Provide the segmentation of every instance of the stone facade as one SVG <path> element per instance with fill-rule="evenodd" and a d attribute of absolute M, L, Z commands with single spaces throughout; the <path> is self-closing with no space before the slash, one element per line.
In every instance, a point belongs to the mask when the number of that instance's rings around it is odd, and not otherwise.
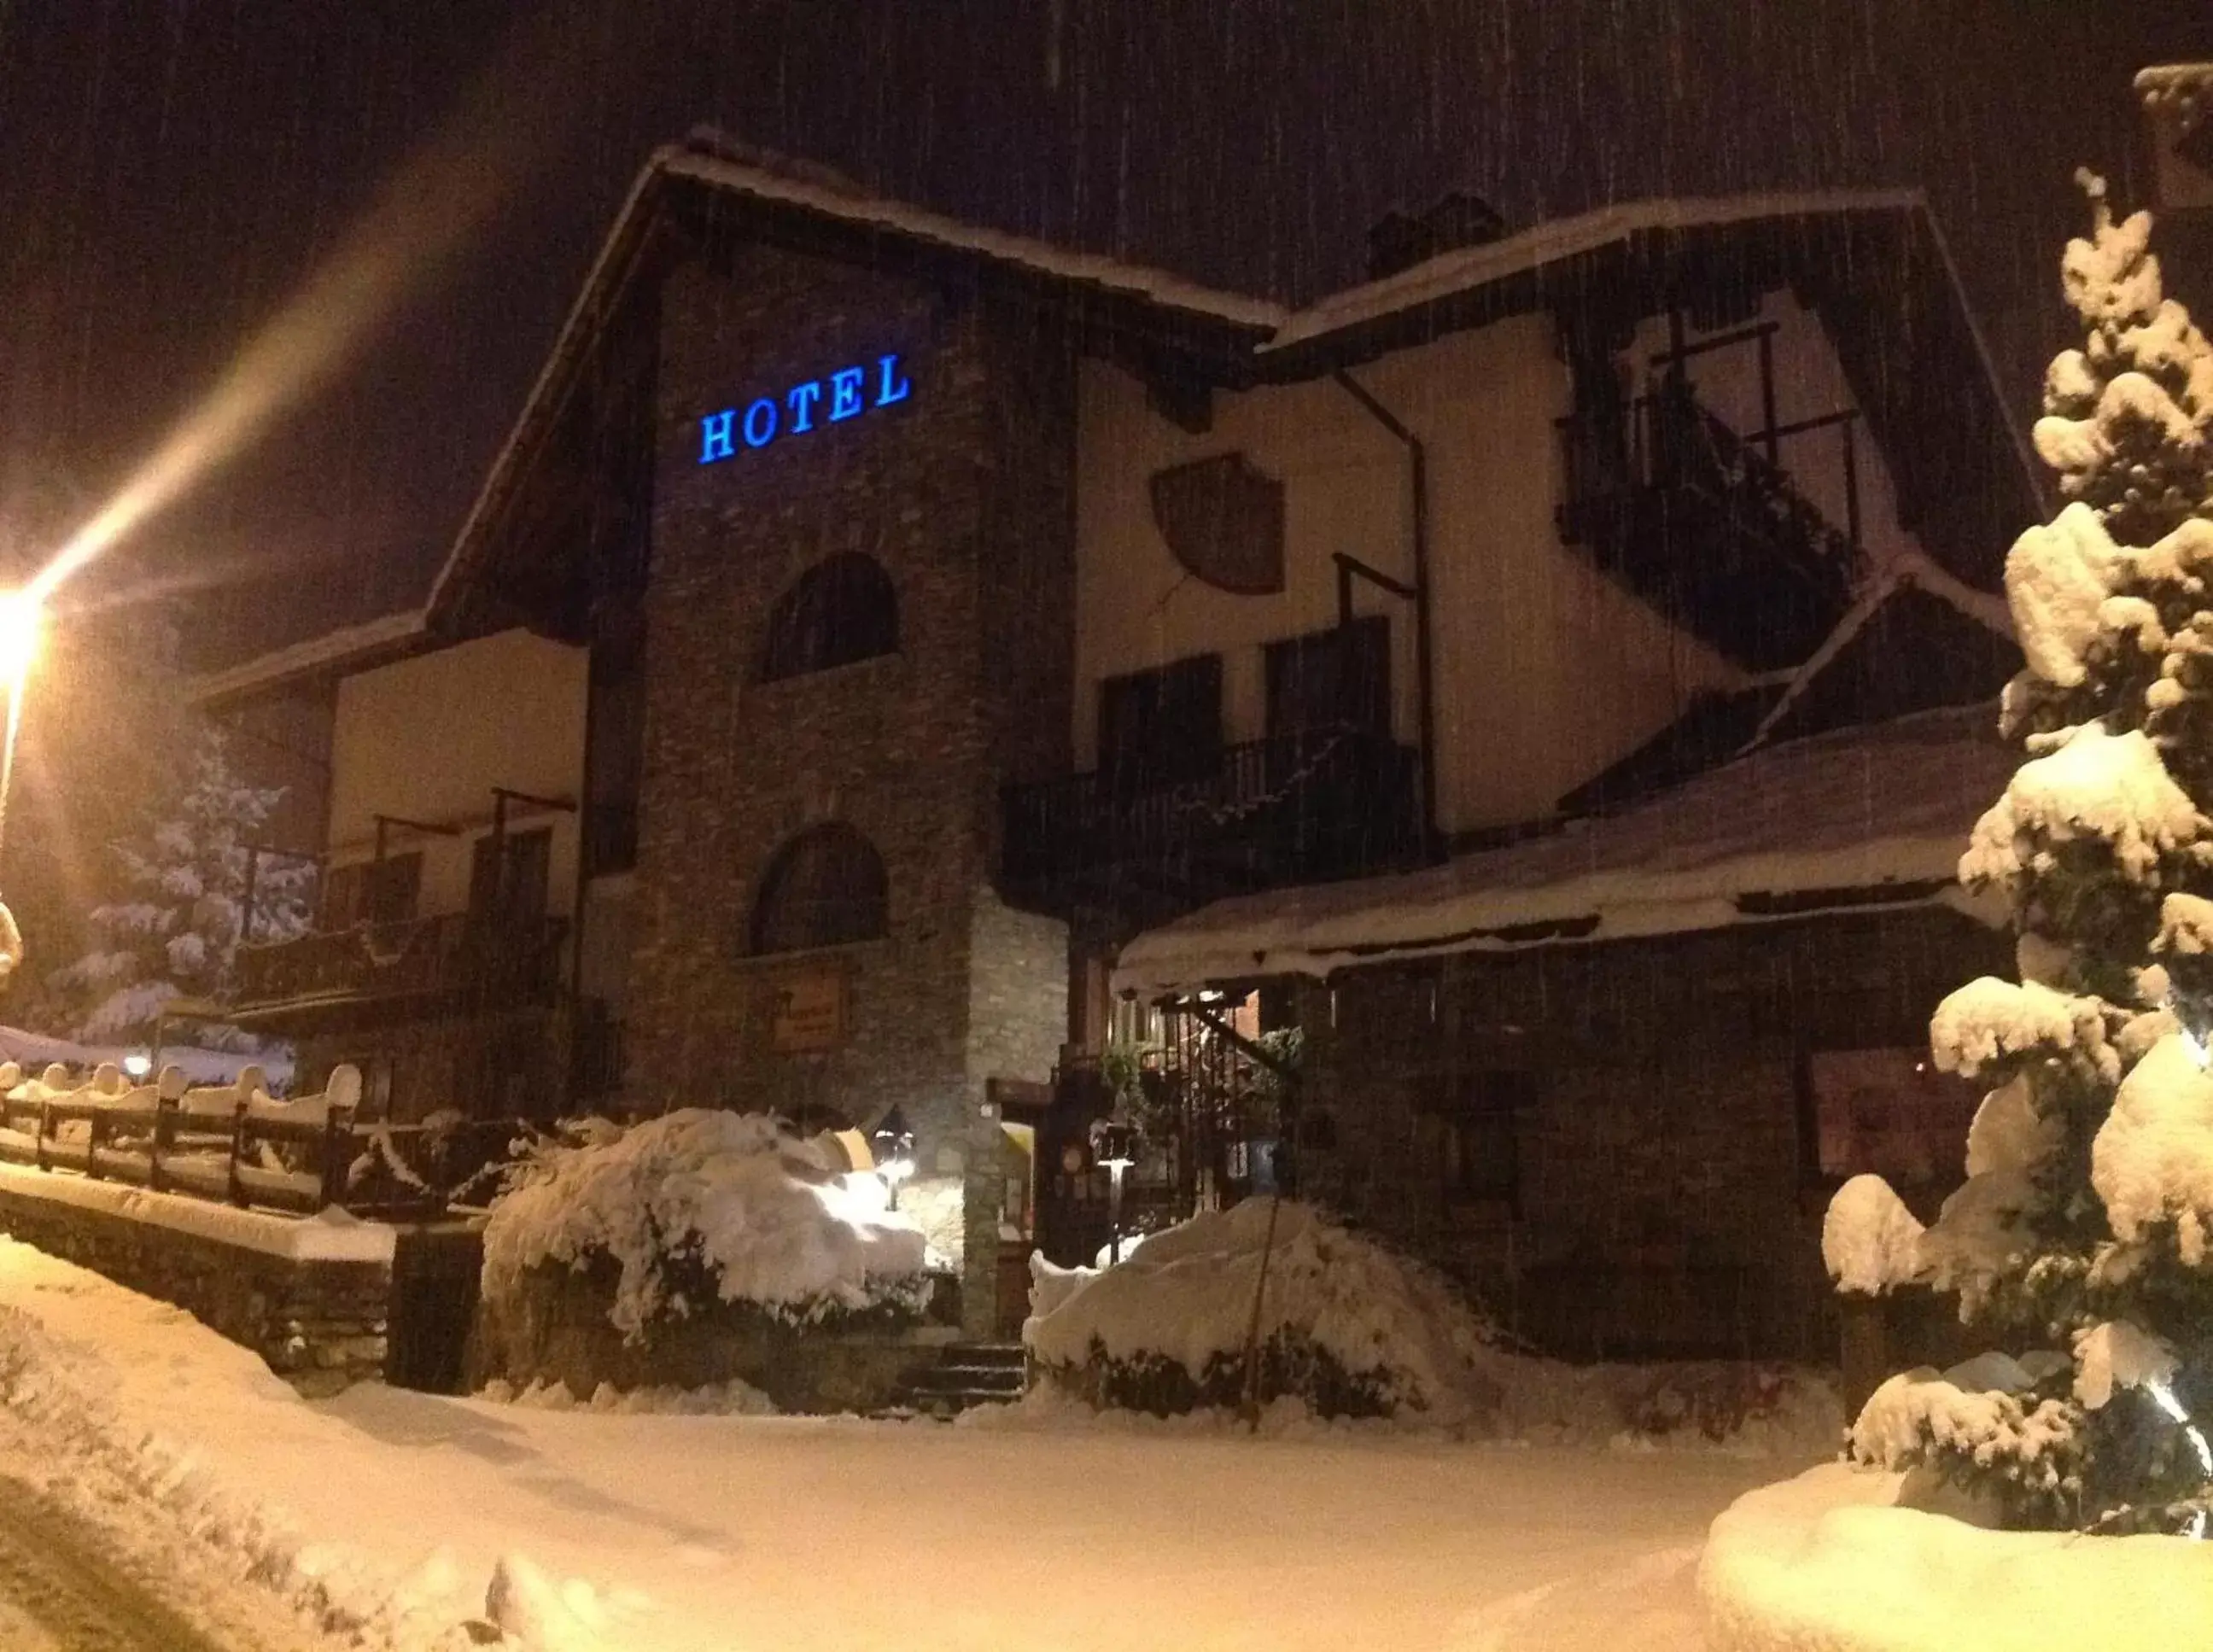
<path fill-rule="evenodd" d="M 1569 1354 L 1688 1353 L 1832 1359 L 1836 1345 L 1835 1307 L 1819 1259 L 1819 1230 L 1828 1192 L 1808 1133 L 1803 1059 L 1813 1051 L 1923 1045 L 1930 1012 L 1952 986 L 2008 964 L 2007 937 L 1942 908 L 1808 919 L 1604 946 L 1567 946 L 1359 969 L 1300 989 L 1309 1143 L 1299 1155 L 1302 1191 L 1448 1268 L 1522 1335 Z M 1480 1097 L 1485 1075 L 1510 1075 L 1513 1188 L 1496 1198 L 1454 1198 L 1442 1165 L 1447 1097 Z"/>
<path fill-rule="evenodd" d="M 921 1170 L 968 1180 L 965 1300 L 979 1323 L 992 1313 L 997 1182 L 969 1168 L 996 1155 L 997 1124 L 983 1113 L 986 1078 L 1046 1076 L 1065 1023 L 1065 943 L 1058 925 L 1005 912 L 991 893 L 1002 783 L 1066 767 L 1072 602 L 1074 358 L 1067 344 L 978 300 L 956 298 L 925 284 L 753 245 L 737 245 L 676 268 L 663 285 L 652 571 L 646 595 L 646 702 L 631 971 L 626 991 L 627 1096 L 634 1106 L 821 1106 L 864 1125 L 896 1103 L 915 1130 Z M 881 938 L 808 953 L 748 956 L 747 926 L 764 871 L 777 849 L 806 826 L 833 820 L 858 830 L 881 855 L 888 883 L 887 931 Z M 889 574 L 899 603 L 899 652 L 770 684 L 756 680 L 771 606 L 805 570 L 827 556 L 858 551 Z M 913 389 L 904 402 L 701 465 L 700 415 L 893 352 Z M 839 995 L 841 1031 L 828 1049 L 779 1053 L 772 1028 L 780 993 L 798 981 Z"/>
<path fill-rule="evenodd" d="M 271 1370 L 310 1398 L 334 1393 L 357 1381 L 382 1377 L 393 1271 L 387 1262 L 296 1259 L 81 1205 L 48 1200 L 12 1187 L 0 1190 L 0 1229 L 46 1253 L 85 1266 L 119 1284 L 184 1309 L 216 1332 L 260 1356 Z"/>

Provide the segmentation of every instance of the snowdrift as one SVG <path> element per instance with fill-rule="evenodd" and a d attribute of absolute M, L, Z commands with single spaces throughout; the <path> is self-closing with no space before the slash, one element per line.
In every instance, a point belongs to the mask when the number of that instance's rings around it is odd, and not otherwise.
<path fill-rule="evenodd" d="M 495 1204 L 485 1228 L 484 1297 L 494 1307 L 516 1299 L 530 1271 L 554 1263 L 581 1271 L 608 1259 L 619 1271 L 607 1317 L 629 1341 L 641 1341 L 655 1319 L 685 1316 L 702 1291 L 724 1302 L 754 1304 L 776 1319 L 801 1323 L 875 1308 L 916 1314 L 926 1297 L 924 1234 L 911 1219 L 887 1209 L 883 1186 L 875 1176 L 848 1174 L 820 1144 L 798 1138 L 770 1117 L 687 1108 L 627 1129 L 595 1119 L 574 1128 L 576 1144 L 551 1143 L 535 1149 Z"/>
<path fill-rule="evenodd" d="M 2200 1642 L 2213 1617 L 2213 1545 L 2165 1536 L 2083 1538 L 2073 1533 L 1997 1532 L 1898 1504 L 1904 1476 L 1832 1464 L 1744 1496 L 1714 1523 L 1698 1578 L 1710 1652 L 2044 1652 L 2051 1648 L 2098 1648 L 2100 1652 L 2165 1652 Z"/>
<path fill-rule="evenodd" d="M 1389 1417 L 1399 1423 L 1539 1443 L 1723 1449 L 1747 1454 L 1833 1453 L 1843 1435 L 1842 1402 L 1825 1377 L 1791 1367 L 1725 1362 L 1577 1365 L 1514 1350 L 1490 1322 L 1435 1271 L 1335 1223 L 1312 1206 L 1288 1200 L 1280 1206 L 1259 1329 L 1264 1424 L 1277 1433 L 1302 1418 Z M 1031 1311 L 1023 1335 L 1046 1383 L 991 1426 L 1059 1428 L 1100 1412 L 1162 1418 L 1238 1405 L 1242 1397 L 1244 1352 L 1269 1205 L 1257 1198 L 1151 1235 L 1114 1269 L 1061 1269 L 1033 1258 Z"/>
<path fill-rule="evenodd" d="M 1261 1399 L 1296 1396 L 1323 1417 L 1420 1413 L 1442 1423 L 1472 1421 L 1495 1412 L 1501 1390 L 1484 1369 L 1497 1360 L 1485 1326 L 1436 1274 L 1330 1222 L 1311 1206 L 1286 1199 L 1277 1211 L 1260 1317 Z M 1055 1382 L 1098 1404 L 1163 1413 L 1237 1403 L 1243 1389 L 1244 1355 L 1272 1202 L 1256 1198 L 1156 1234 L 1118 1266 L 1095 1273 L 1033 1264 L 1038 1285 L 1023 1340 Z"/>

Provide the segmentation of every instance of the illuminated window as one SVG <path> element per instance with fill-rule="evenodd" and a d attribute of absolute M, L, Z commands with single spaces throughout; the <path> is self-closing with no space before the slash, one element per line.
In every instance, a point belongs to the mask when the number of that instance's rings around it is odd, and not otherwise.
<path fill-rule="evenodd" d="M 887 878 L 878 851 L 857 832 L 843 823 L 829 823 L 807 830 L 778 850 L 763 879 L 752 916 L 750 947 L 754 954 L 775 954 L 879 938 L 887 931 Z"/>
<path fill-rule="evenodd" d="M 899 645 L 897 596 L 889 576 L 872 558 L 857 552 L 837 555 L 814 565 L 779 598 L 771 612 L 759 677 L 763 682 L 774 682 L 896 652 Z"/>

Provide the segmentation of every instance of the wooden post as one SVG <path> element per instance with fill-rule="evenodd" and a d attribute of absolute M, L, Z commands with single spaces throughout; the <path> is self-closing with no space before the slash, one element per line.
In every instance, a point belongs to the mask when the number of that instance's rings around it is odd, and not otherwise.
<path fill-rule="evenodd" d="M 1771 468 L 1779 467 L 1779 435 L 1773 363 L 1772 331 L 1764 331 L 1759 333 L 1757 344 L 1764 424 L 1763 432 L 1765 456 Z"/>
<path fill-rule="evenodd" d="M 1257 1433 L 1259 1414 L 1259 1349 L 1265 1289 L 1281 1201 L 1280 1194 L 1271 1195 L 1270 1212 L 1252 1306 L 1245 1350 L 1244 1390 L 1241 1402 L 1249 1431 Z"/>
<path fill-rule="evenodd" d="M 182 1069 L 173 1064 L 159 1067 L 155 1074 L 156 1108 L 153 1134 L 149 1150 L 149 1187 L 155 1192 L 165 1191 L 167 1180 L 162 1170 L 162 1156 L 174 1148 L 181 1113 L 181 1100 L 189 1085 Z"/>
<path fill-rule="evenodd" d="M 241 1174 L 241 1160 L 246 1146 L 250 1098 L 242 1089 L 235 1100 L 228 1180 L 228 1192 L 230 1202 L 242 1207 L 248 1203 Z"/>
<path fill-rule="evenodd" d="M 1856 448 L 1852 418 L 1842 420 L 1842 465 L 1847 517 L 1846 533 L 1850 546 L 1856 552 L 1859 549 L 1862 532 L 1862 515 L 1858 487 Z"/>
<path fill-rule="evenodd" d="M 344 1149 L 351 1146 L 353 1116 L 352 1109 L 332 1105 L 326 1113 L 322 1145 L 320 1201 L 322 1206 L 344 1206 L 350 1160 Z"/>

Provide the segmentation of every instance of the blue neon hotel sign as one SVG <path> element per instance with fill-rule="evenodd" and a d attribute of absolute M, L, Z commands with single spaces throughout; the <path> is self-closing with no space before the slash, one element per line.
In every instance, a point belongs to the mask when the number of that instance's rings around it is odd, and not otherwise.
<path fill-rule="evenodd" d="M 896 353 L 877 357 L 873 375 L 861 365 L 849 366 L 792 387 L 779 398 L 763 396 L 740 408 L 733 406 L 702 417 L 699 464 L 710 464 L 735 456 L 740 441 L 748 448 L 763 448 L 783 436 L 807 434 L 821 424 L 842 422 L 908 399 L 911 392 L 911 382 L 899 367 Z"/>

